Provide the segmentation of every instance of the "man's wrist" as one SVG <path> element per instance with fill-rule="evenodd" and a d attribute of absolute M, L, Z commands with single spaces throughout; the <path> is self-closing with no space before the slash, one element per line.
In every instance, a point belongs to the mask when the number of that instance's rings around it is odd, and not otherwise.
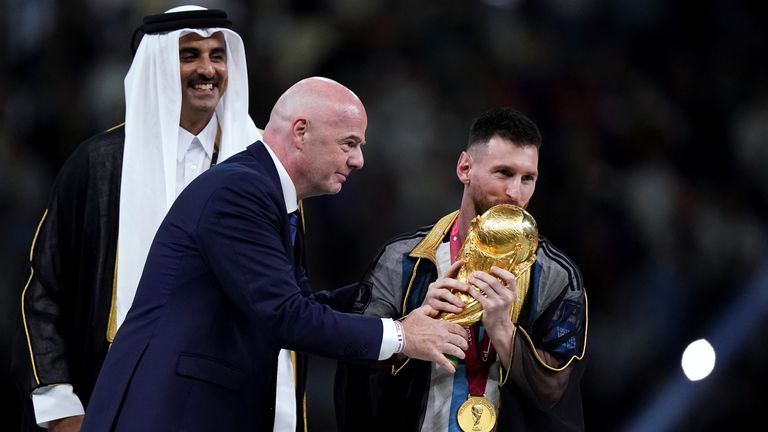
<path fill-rule="evenodd" d="M 395 328 L 397 335 L 397 346 L 395 349 L 395 353 L 402 353 L 405 349 L 405 345 L 406 343 L 405 338 L 405 334 L 401 322 L 397 320 L 394 320 Z"/>
<path fill-rule="evenodd" d="M 380 318 L 382 325 L 382 340 L 378 358 L 378 360 L 384 360 L 399 352 L 404 348 L 404 334 L 402 328 L 398 330 L 398 324 L 391 318 Z"/>

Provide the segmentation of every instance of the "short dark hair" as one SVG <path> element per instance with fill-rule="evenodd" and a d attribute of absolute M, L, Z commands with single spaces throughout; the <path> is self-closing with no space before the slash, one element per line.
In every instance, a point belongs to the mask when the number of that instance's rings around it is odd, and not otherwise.
<path fill-rule="evenodd" d="M 475 119 L 470 129 L 467 150 L 477 144 L 485 144 L 493 137 L 498 135 L 502 138 L 507 139 L 519 146 L 535 145 L 537 149 L 541 147 L 542 138 L 539 130 L 535 123 L 519 111 L 509 107 L 492 108 Z"/>

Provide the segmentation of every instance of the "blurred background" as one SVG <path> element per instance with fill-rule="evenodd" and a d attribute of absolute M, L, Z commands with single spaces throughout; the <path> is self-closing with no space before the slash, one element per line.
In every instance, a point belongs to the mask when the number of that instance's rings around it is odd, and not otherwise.
<path fill-rule="evenodd" d="M 386 239 L 431 222 L 458 207 L 461 191 L 454 169 L 473 117 L 490 107 L 508 105 L 527 113 L 543 133 L 538 189 L 529 208 L 543 233 L 581 267 L 589 297 L 588 369 L 582 384 L 587 430 L 741 430 L 762 422 L 768 346 L 760 331 L 768 322 L 768 267 L 766 244 L 768 205 L 768 85 L 766 69 L 768 3 L 712 0 L 691 3 L 656 0 L 450 0 L 422 2 L 372 0 L 200 1 L 196 4 L 227 11 L 245 42 L 249 67 L 251 116 L 263 128 L 275 99 L 291 84 L 310 75 L 330 76 L 354 90 L 366 104 L 369 120 L 364 170 L 354 174 L 339 195 L 306 201 L 309 271 L 315 289 L 329 289 L 357 280 Z M 17 394 L 7 373 L 10 339 L 26 274 L 27 252 L 56 172 L 81 140 L 123 121 L 123 79 L 130 63 L 130 36 L 143 17 L 185 3 L 150 0 L 3 0 L 1 4 L 2 54 L 0 101 L 0 364 L 3 396 L 14 401 Z M 331 390 L 335 362 L 318 358 L 312 365 L 309 400 L 311 431 L 334 431 Z M 685 379 L 680 364 L 684 346 L 706 337 L 717 355 L 713 373 L 698 382 Z M 12 423 L 19 406 L 10 404 Z"/>

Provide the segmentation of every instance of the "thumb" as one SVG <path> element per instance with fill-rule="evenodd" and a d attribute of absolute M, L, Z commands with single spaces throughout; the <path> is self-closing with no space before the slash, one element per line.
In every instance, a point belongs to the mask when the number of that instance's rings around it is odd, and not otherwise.
<path fill-rule="evenodd" d="M 461 268 L 464 266 L 465 262 L 464 260 L 459 259 L 450 266 L 445 275 L 446 276 L 455 279 L 457 276 Z"/>
<path fill-rule="evenodd" d="M 429 305 L 425 304 L 416 309 L 417 310 L 421 313 L 430 317 L 434 317 L 440 312 L 436 309 L 435 309 Z"/>

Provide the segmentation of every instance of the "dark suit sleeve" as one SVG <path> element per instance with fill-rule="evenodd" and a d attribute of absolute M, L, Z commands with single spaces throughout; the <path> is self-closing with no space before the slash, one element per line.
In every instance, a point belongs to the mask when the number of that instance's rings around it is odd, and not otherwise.
<path fill-rule="evenodd" d="M 232 176 L 227 184 L 215 192 L 205 204 L 197 228 L 197 236 L 204 259 L 213 270 L 227 294 L 244 312 L 256 317 L 257 321 L 270 328 L 270 335 L 277 346 L 302 352 L 340 359 L 355 360 L 377 360 L 383 335 L 380 319 L 337 312 L 303 296 L 297 285 L 288 236 L 287 217 L 278 191 L 268 189 L 268 180 L 253 176 Z"/>
<path fill-rule="evenodd" d="M 367 302 L 370 295 L 364 296 L 366 291 L 359 289 L 358 284 L 356 283 L 336 288 L 338 289 L 321 291 L 314 293 L 312 298 L 319 303 L 326 305 L 337 311 L 352 313 L 359 313 L 360 308 Z"/>

